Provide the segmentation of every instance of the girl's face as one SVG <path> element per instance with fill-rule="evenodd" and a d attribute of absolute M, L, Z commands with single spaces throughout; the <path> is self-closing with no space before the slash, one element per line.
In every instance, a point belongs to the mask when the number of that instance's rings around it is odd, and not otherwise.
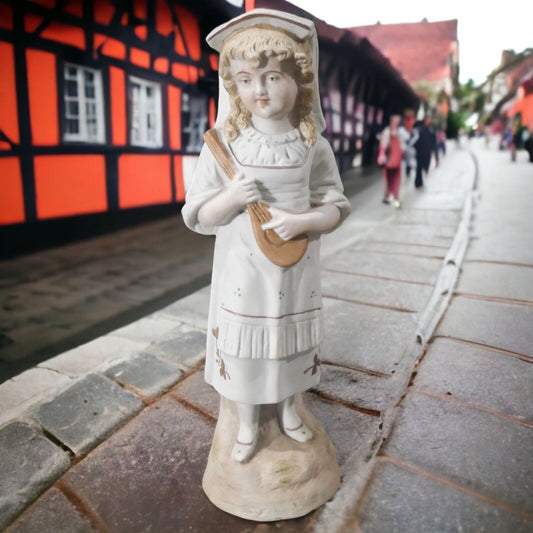
<path fill-rule="evenodd" d="M 248 60 L 230 60 L 230 72 L 235 83 L 239 95 L 245 108 L 254 116 L 262 119 L 279 120 L 288 118 L 295 105 L 298 91 L 298 87 L 288 62 L 281 62 L 275 57 L 271 57 L 264 67 L 255 68 Z"/>

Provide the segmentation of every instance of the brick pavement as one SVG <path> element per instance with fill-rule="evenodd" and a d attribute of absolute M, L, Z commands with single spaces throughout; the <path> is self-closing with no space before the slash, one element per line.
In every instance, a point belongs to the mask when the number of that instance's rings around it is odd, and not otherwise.
<path fill-rule="evenodd" d="M 531 167 L 522 162 L 511 167 L 505 153 L 481 151 L 474 146 L 480 165 L 479 190 L 471 195 L 475 167 L 468 151 L 453 151 L 428 180 L 425 192 L 404 191 L 404 208 L 393 216 L 367 225 L 354 214 L 342 229 L 341 240 L 331 245 L 323 260 L 323 287 L 326 323 L 322 382 L 304 397 L 326 429 L 336 447 L 343 483 L 335 498 L 320 509 L 300 519 L 261 525 L 227 515 L 213 507 L 204 496 L 200 484 L 217 415 L 217 396 L 202 380 L 208 289 L 204 289 L 116 331 L 40 365 L 52 385 L 33 395 L 28 382 L 13 380 L 0 387 L 0 401 L 12 401 L 0 429 L 0 447 L 20 443 L 11 452 L 9 465 L 0 466 L 0 495 L 0 516 L 9 533 L 75 531 L 141 532 L 220 531 L 228 532 L 307 531 L 326 532 L 363 531 L 532 531 L 532 469 L 533 419 L 529 401 L 533 387 L 533 356 L 529 330 L 532 311 L 532 230 L 526 209 L 532 190 Z M 14 465 L 24 459 L 32 442 L 41 442 L 37 457 L 19 472 Z M 479 263 L 492 271 L 482 279 L 475 275 Z M 66 398 L 77 398 L 72 410 L 61 408 Z M 117 403 L 112 413 L 106 412 L 107 398 Z M 520 247 L 513 246 L 517 230 L 522 238 Z M 508 180 L 502 183 L 502 169 Z"/>

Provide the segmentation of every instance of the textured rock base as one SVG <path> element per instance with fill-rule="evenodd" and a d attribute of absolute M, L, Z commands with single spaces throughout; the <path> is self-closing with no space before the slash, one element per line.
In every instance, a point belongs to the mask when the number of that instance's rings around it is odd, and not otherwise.
<path fill-rule="evenodd" d="M 340 474 L 334 447 L 318 421 L 305 407 L 299 394 L 297 401 L 298 412 L 315 437 L 306 443 L 298 443 L 280 432 L 275 405 L 263 405 L 261 409 L 259 434 L 254 456 L 246 463 L 239 463 L 231 459 L 230 454 L 236 439 L 238 427 L 238 417 L 235 404 L 221 397 L 220 412 L 203 480 L 203 489 L 213 504 L 225 511 L 240 517 L 257 521 L 272 521 L 300 517 L 319 507 L 333 497 L 340 485 Z"/>

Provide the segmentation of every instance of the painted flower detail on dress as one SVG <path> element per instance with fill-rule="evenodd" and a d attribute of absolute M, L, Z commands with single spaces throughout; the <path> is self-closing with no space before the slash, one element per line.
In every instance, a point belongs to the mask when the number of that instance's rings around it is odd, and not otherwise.
<path fill-rule="evenodd" d="M 219 367 L 219 374 L 224 380 L 231 379 L 230 375 L 226 370 L 224 361 L 220 354 L 220 350 L 218 349 L 218 345 L 219 327 L 217 326 L 216 328 L 212 329 L 212 333 L 216 340 L 216 362 Z"/>
<path fill-rule="evenodd" d="M 305 374 L 310 371 L 311 375 L 315 375 L 318 371 L 321 364 L 321 361 L 317 352 L 314 356 L 314 360 L 313 358 L 314 363 L 313 365 L 305 370 L 304 373 Z"/>
<path fill-rule="evenodd" d="M 225 380 L 230 380 L 231 378 L 229 374 L 226 370 L 224 361 L 221 357 L 217 357 L 216 361 L 219 366 L 219 372 L 221 377 Z"/>

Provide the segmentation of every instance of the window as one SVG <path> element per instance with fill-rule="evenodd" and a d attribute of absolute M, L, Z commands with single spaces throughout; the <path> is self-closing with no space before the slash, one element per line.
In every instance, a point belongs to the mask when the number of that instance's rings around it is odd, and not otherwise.
<path fill-rule="evenodd" d="M 208 120 L 208 104 L 206 96 L 199 94 L 191 94 L 184 92 L 182 95 L 182 144 L 186 152 L 200 153 L 203 143 L 203 135 L 207 128 Z"/>
<path fill-rule="evenodd" d="M 105 137 L 102 80 L 101 71 L 70 64 L 64 64 L 64 93 L 65 125 L 63 139 L 69 141 L 104 143 Z"/>
<path fill-rule="evenodd" d="M 159 84 L 142 79 L 130 76 L 130 109 L 131 113 L 130 118 L 130 137 L 132 145 L 158 148 L 162 146 L 162 124 L 161 101 L 161 89 Z"/>

